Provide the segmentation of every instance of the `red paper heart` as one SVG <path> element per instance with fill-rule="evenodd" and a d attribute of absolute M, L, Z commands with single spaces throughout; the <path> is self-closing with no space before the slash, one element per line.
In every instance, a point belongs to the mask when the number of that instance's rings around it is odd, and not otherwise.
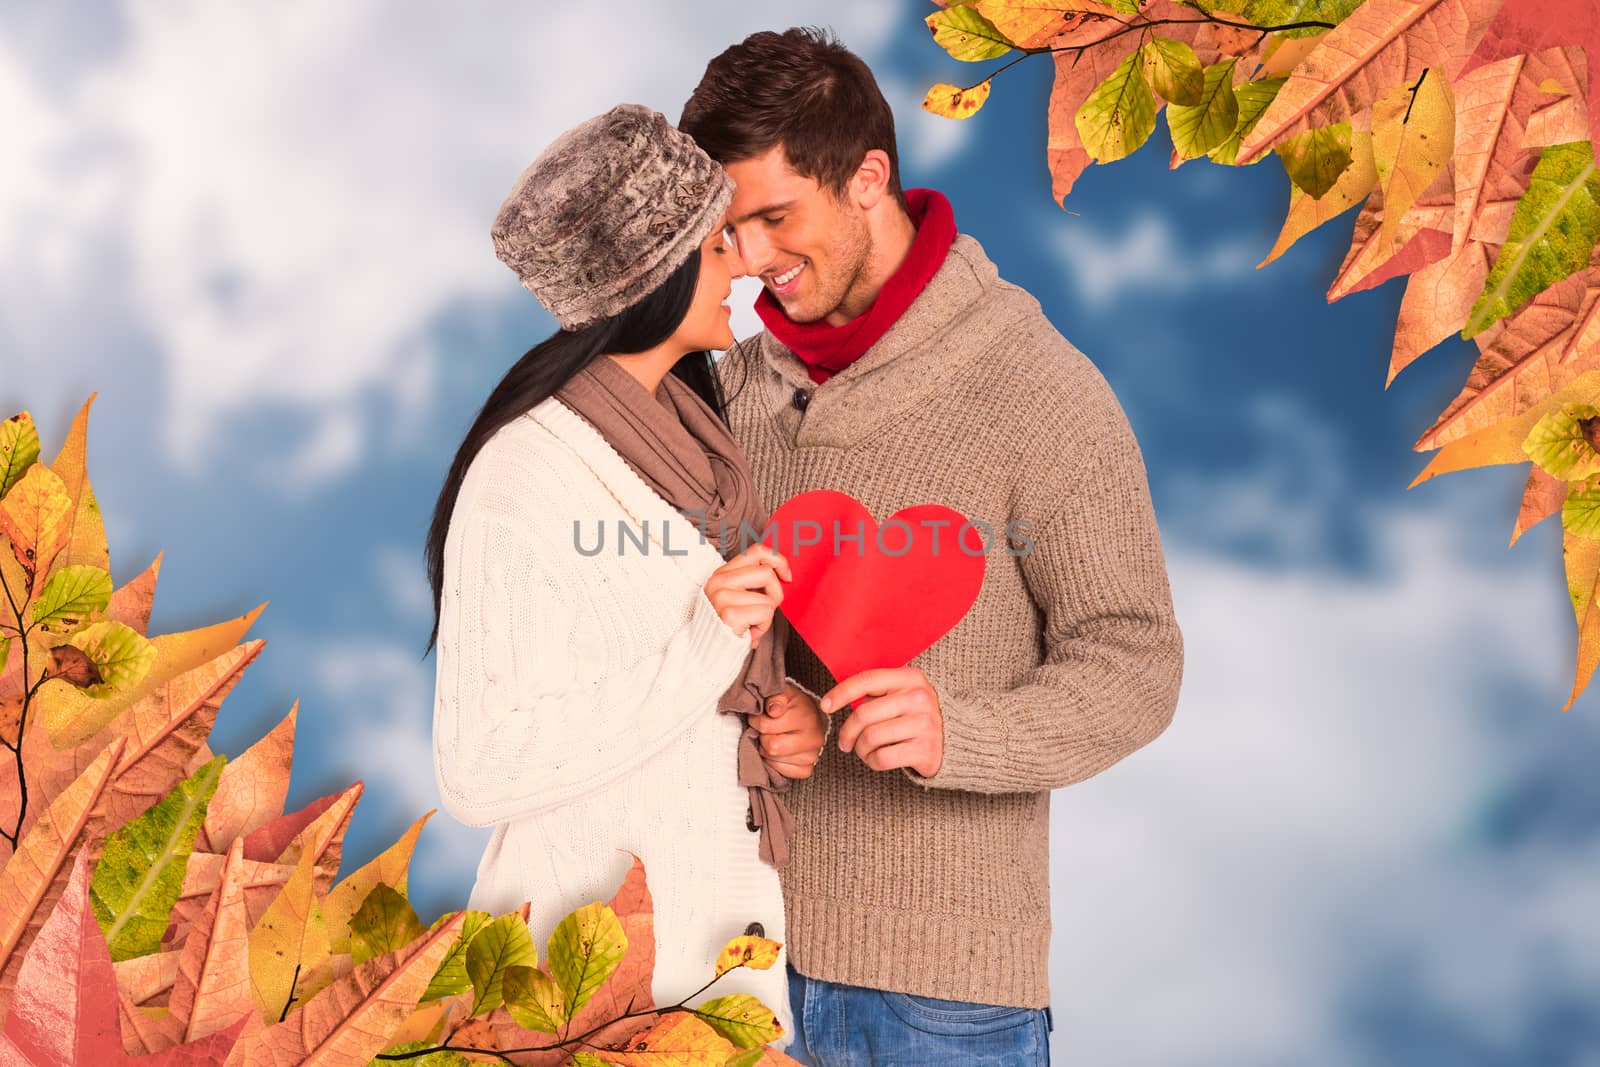
<path fill-rule="evenodd" d="M 983 537 L 958 510 L 934 503 L 902 508 L 880 526 L 863 504 L 843 492 L 817 489 L 791 497 L 772 513 L 762 540 L 788 560 L 794 578 L 783 586 L 782 613 L 839 682 L 868 668 L 902 667 L 954 627 L 972 606 L 981 588 L 985 563 Z"/>

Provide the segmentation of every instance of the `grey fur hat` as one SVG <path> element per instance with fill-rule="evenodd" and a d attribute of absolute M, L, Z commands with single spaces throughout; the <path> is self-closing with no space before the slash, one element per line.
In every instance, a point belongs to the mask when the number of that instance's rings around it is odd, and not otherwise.
<path fill-rule="evenodd" d="M 555 316 L 563 329 L 573 329 L 622 311 L 659 287 L 719 224 L 735 189 L 722 167 L 658 112 L 635 104 L 622 104 L 569 130 L 552 142 L 521 174 L 496 214 L 491 232 L 496 254 Z"/>

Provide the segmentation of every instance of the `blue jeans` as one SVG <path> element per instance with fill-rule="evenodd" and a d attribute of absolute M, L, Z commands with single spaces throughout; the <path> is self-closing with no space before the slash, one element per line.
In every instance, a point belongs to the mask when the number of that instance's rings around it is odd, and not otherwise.
<path fill-rule="evenodd" d="M 1029 1009 L 952 1001 L 811 979 L 788 967 L 787 975 L 794 1026 L 793 1042 L 785 1053 L 807 1067 L 968 1067 L 1047 1067 L 1053 1020 L 1049 1008 Z"/>

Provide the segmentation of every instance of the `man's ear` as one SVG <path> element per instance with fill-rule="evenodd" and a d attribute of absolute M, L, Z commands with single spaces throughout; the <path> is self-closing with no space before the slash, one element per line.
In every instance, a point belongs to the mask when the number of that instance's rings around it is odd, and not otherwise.
<path fill-rule="evenodd" d="M 859 206 L 865 210 L 872 210 L 888 193 L 891 170 L 888 154 L 882 149 L 872 149 L 866 153 L 852 181 L 852 190 Z"/>

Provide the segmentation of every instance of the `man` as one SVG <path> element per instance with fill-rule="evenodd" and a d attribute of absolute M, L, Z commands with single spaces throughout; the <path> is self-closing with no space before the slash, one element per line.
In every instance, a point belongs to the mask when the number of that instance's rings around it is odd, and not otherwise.
<path fill-rule="evenodd" d="M 798 29 L 753 35 L 712 60 L 679 122 L 737 183 L 727 226 L 747 271 L 765 282 L 757 308 L 768 330 L 718 363 L 733 426 L 769 508 L 807 489 L 830 488 L 854 495 L 880 522 L 907 505 L 943 503 L 995 532 L 978 598 L 963 620 L 909 666 L 834 679 L 798 637 L 789 644 L 788 672 L 838 718 L 815 772 L 789 792 L 796 831 L 783 877 L 796 1057 L 819 1065 L 1048 1062 L 1050 923 L 1048 829 L 1050 791 L 1097 774 L 1157 737 L 1172 719 L 1178 693 L 1183 652 L 1141 455 L 1121 407 L 1095 366 L 1052 328 L 1032 296 L 1002 279 L 975 239 L 957 232 L 948 202 L 935 191 L 900 188 L 892 115 L 867 66 L 825 33 Z"/>

